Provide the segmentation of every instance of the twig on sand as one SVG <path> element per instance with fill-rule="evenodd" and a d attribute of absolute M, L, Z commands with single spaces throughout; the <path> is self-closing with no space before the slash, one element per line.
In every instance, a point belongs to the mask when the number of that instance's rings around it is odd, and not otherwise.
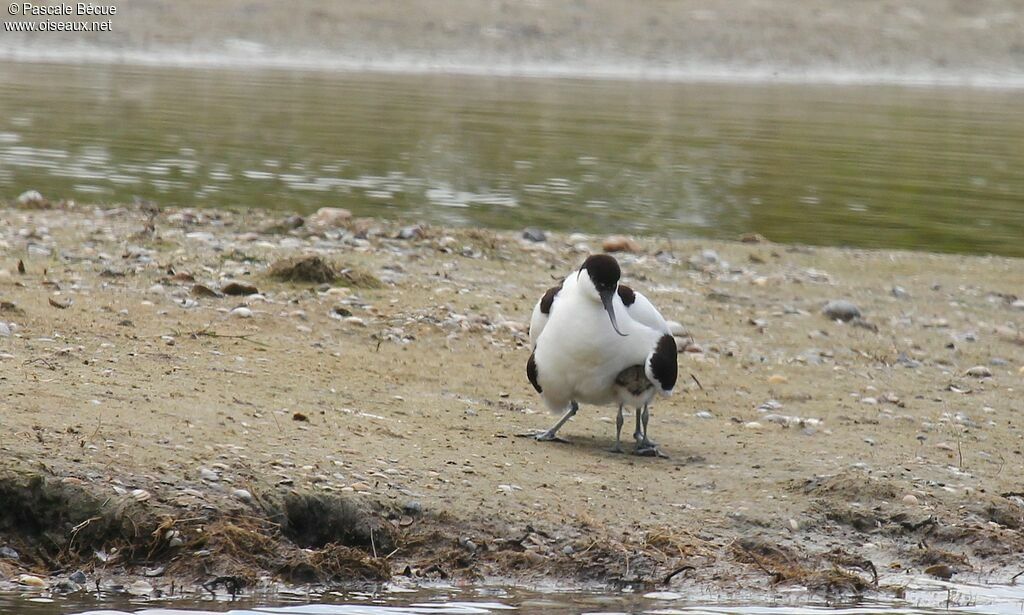
<path fill-rule="evenodd" d="M 258 346 L 264 347 L 268 347 L 269 345 L 263 342 L 251 339 L 251 334 L 222 334 L 207 328 L 206 328 L 189 333 L 193 338 L 204 337 L 231 339 L 238 339 L 249 342 Z"/>
<path fill-rule="evenodd" d="M 1024 575 L 1024 570 L 1022 570 L 1010 578 L 1010 585 L 1014 585 L 1016 584 L 1016 580 L 1023 575 Z"/>

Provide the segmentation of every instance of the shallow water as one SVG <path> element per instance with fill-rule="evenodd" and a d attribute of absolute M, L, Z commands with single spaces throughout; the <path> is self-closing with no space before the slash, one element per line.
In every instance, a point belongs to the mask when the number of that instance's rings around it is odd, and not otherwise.
<path fill-rule="evenodd" d="M 251 206 L 310 212 L 322 206 L 342 206 L 359 214 L 504 228 L 538 226 L 549 229 L 731 238 L 742 232 L 759 232 L 776 241 L 1024 255 L 1024 107 L 1019 90 L 866 86 L 675 83 L 313 72 L 5 63 L 0 69 L 0 195 L 9 200 L 30 187 L 50 197 L 92 202 L 130 202 L 136 197 L 170 205 Z"/>
<path fill-rule="evenodd" d="M 21 594 L 0 594 L 0 613 L 15 613 L 27 615 L 112 615 L 133 614 L 156 615 L 201 615 L 211 613 L 230 613 L 234 615 L 365 615 L 428 614 L 482 615 L 512 612 L 531 613 L 638 613 L 694 615 L 730 614 L 759 615 L 857 615 L 878 614 L 901 615 L 949 613 L 953 614 L 984 613 L 1011 615 L 1024 612 L 1024 587 L 951 583 L 921 578 L 900 581 L 906 585 L 906 597 L 900 600 L 872 600 L 829 602 L 795 588 L 778 590 L 770 595 L 742 598 L 695 590 L 685 594 L 668 591 L 637 593 L 621 591 L 542 590 L 495 586 L 460 587 L 436 586 L 413 589 L 389 585 L 375 588 L 321 593 L 291 592 L 232 600 L 226 595 L 158 600 L 130 599 L 123 595 L 106 594 L 99 596 L 83 593 L 62 597 L 32 592 Z"/>

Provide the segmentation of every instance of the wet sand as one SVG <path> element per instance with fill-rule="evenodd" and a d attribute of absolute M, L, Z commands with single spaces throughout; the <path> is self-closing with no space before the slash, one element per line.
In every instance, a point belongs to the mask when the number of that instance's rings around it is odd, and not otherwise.
<path fill-rule="evenodd" d="M 602 237 L 552 235 L 538 244 L 512 233 L 399 225 L 370 218 L 317 228 L 264 213 L 64 206 L 51 209 L 4 209 L 0 218 L 0 387 L 2 399 L 0 544 L 19 556 L 0 560 L 0 587 L 31 573 L 52 587 L 80 568 L 91 583 L 127 584 L 144 580 L 140 592 L 192 589 L 219 576 L 236 578 L 250 590 L 273 582 L 328 583 L 407 576 L 414 580 L 494 578 L 755 594 L 797 584 L 825 592 L 899 592 L 909 575 L 948 573 L 963 581 L 1007 582 L 1023 548 L 1021 417 L 1024 380 L 1024 269 L 1020 260 L 741 243 L 636 239 L 637 252 L 618 254 L 628 281 L 688 330 L 676 395 L 655 404 L 650 431 L 670 460 L 612 454 L 613 408 L 585 407 L 562 431 L 571 444 L 541 443 L 516 435 L 553 422 L 525 377 L 528 315 L 538 295 L 602 244 Z M 267 272 L 284 258 L 320 255 L 341 275 L 331 283 L 280 281 Z M 835 298 L 855 302 L 864 320 L 846 324 L 829 321 L 820 309 Z M 230 281 L 257 287 L 255 296 L 214 296 Z"/>
<path fill-rule="evenodd" d="M 282 3 L 265 0 L 228 0 L 212 3 L 195 0 L 118 3 L 110 32 L 6 33 L 0 43 L 0 56 L 25 60 L 116 61 L 168 64 L 230 64 L 317 68 L 363 68 L 409 70 L 450 70 L 491 73 L 727 78 L 770 80 L 939 82 L 1000 84 L 1024 82 L 1024 8 L 1013 0 L 875 2 L 747 0 L 709 3 L 700 1 L 628 3 L 621 0 L 597 0 L 569 3 L 547 0 L 520 2 L 362 0 L 340 3 L 327 0 Z"/>

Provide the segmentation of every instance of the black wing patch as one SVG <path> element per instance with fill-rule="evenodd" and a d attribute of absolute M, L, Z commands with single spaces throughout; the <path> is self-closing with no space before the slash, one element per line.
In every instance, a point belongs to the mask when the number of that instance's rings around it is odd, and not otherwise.
<path fill-rule="evenodd" d="M 670 391 L 674 388 L 677 378 L 677 348 L 673 335 L 665 334 L 659 340 L 650 360 L 651 371 L 653 376 L 664 391 Z"/>
<path fill-rule="evenodd" d="M 620 284 L 619 284 L 617 292 L 624 305 L 627 307 L 633 304 L 636 298 L 635 293 L 630 287 Z"/>
<path fill-rule="evenodd" d="M 538 371 L 533 352 L 530 354 L 527 365 L 527 375 L 530 382 L 534 388 L 539 394 L 543 392 L 538 380 Z"/>
<path fill-rule="evenodd" d="M 543 296 L 540 303 L 541 311 L 544 315 L 549 315 L 554 300 L 556 296 L 562 289 L 562 281 L 556 286 L 548 289 Z"/>

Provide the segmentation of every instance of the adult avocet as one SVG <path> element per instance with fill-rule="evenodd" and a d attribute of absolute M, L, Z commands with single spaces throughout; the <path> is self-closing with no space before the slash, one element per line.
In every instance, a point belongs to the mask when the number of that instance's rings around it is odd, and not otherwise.
<path fill-rule="evenodd" d="M 530 331 L 532 352 L 527 365 L 528 378 L 552 412 L 565 412 L 553 427 L 535 436 L 539 440 L 559 440 L 557 432 L 578 410 L 578 403 L 603 404 L 618 402 L 615 452 L 622 452 L 620 440 L 624 405 L 636 407 L 635 454 L 662 455 L 647 435 L 648 407 L 655 393 L 670 394 L 677 379 L 677 347 L 665 320 L 646 297 L 619 283 L 621 269 L 613 256 L 601 254 L 588 257 L 579 270 L 566 277 L 561 284 L 546 291 L 533 310 Z"/>

